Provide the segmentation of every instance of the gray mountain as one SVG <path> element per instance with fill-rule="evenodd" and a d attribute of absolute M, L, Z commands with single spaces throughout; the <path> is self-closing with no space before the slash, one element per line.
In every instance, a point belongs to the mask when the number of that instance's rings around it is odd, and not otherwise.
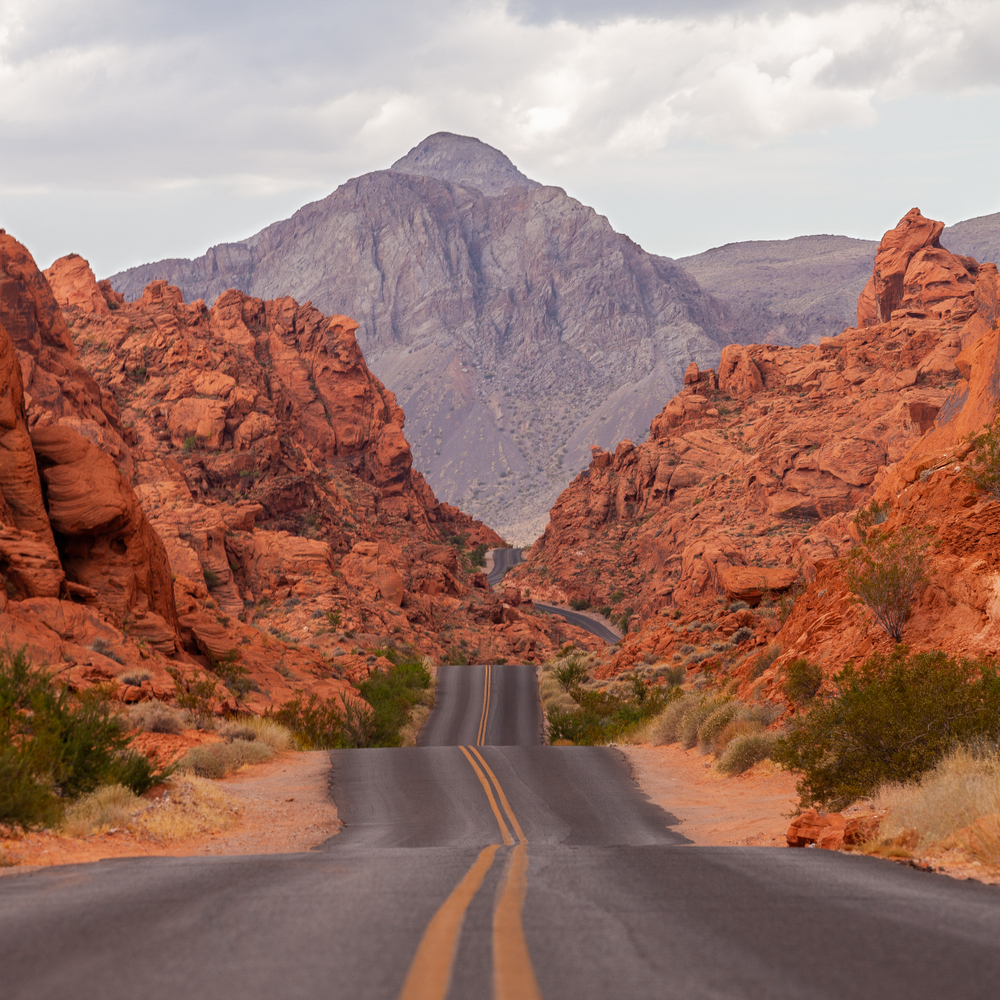
<path fill-rule="evenodd" d="M 698 280 L 699 284 L 728 307 L 731 325 L 740 332 L 735 338 L 743 342 L 794 344 L 817 342 L 820 336 L 835 335 L 856 322 L 857 299 L 869 278 L 877 242 L 833 235 L 812 235 L 777 241 L 749 241 L 730 244 L 676 261 Z M 960 222 L 945 229 L 940 242 L 952 252 L 991 262 L 1000 260 L 1000 212 Z"/>
<path fill-rule="evenodd" d="M 473 138 L 440 133 L 429 137 L 391 167 L 350 180 L 328 196 L 246 240 L 214 247 L 197 260 L 165 260 L 112 275 L 112 286 L 133 300 L 153 278 L 179 285 L 187 300 L 213 300 L 230 286 L 265 299 L 285 294 L 329 312 L 347 314 L 360 322 L 359 339 L 370 367 L 397 395 L 407 415 L 407 435 L 416 459 L 438 496 L 455 503 L 515 541 L 527 541 L 540 533 L 556 495 L 589 460 L 592 443 L 611 448 L 622 438 L 643 439 L 653 416 L 678 389 L 688 362 L 711 366 L 731 337 L 725 310 L 673 261 L 648 253 L 612 228 L 606 219 L 558 189 L 529 180 L 499 151 Z"/>

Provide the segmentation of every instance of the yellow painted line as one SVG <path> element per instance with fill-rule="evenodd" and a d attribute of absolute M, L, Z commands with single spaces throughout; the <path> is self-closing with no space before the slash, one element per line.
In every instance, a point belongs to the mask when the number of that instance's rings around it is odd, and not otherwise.
<path fill-rule="evenodd" d="M 489 704 L 491 691 L 491 665 L 486 665 L 484 679 L 484 697 L 480 723 L 477 735 L 477 745 L 482 745 L 485 738 L 489 708 Z"/>
<path fill-rule="evenodd" d="M 526 895 L 528 862 L 527 847 L 523 842 L 513 849 L 499 900 L 494 913 L 493 929 L 494 981 L 494 1000 L 542 1000 L 524 934 L 522 915 Z"/>
<path fill-rule="evenodd" d="M 466 912 L 492 864 L 499 845 L 493 844 L 483 849 L 474 864 L 438 910 L 427 927 L 413 959 L 399 1000 L 445 1000 L 449 986 L 459 937 Z"/>
<path fill-rule="evenodd" d="M 476 748 L 472 747 L 471 751 L 477 758 L 492 781 L 495 787 L 510 823 L 517 836 L 522 843 L 527 843 L 527 839 L 524 834 L 509 803 L 500 783 L 496 776 L 480 753 Z"/>
<path fill-rule="evenodd" d="M 509 846 L 513 844 L 513 840 L 501 813 L 489 783 L 477 764 L 465 747 L 459 747 L 472 767 L 486 793 L 489 802 L 499 826 L 504 845 Z"/>

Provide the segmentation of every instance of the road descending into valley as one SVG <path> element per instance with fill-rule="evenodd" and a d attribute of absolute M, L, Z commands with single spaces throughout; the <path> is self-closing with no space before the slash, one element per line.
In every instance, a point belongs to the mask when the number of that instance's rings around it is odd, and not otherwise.
<path fill-rule="evenodd" d="M 882 861 L 816 850 L 695 847 L 673 829 L 677 821 L 639 793 L 623 756 L 612 747 L 549 747 L 540 745 L 541 719 L 532 667 L 441 667 L 436 708 L 415 748 L 332 751 L 331 791 L 346 827 L 314 852 L 271 856 L 122 859 L 0 877 L 0 995 L 7 1000 L 291 1000 L 295 998 L 378 1000 L 664 1000 L 781 1000 L 924 1000 L 997 997 L 1000 971 L 1000 889 L 929 874 Z"/>
<path fill-rule="evenodd" d="M 585 630 L 612 645 L 619 641 L 620 636 L 600 621 L 581 613 L 553 605 L 535 602 L 533 607 L 543 612 L 562 616 L 568 622 Z M 523 549 L 515 548 L 499 548 L 492 550 L 494 564 L 488 575 L 488 581 L 491 587 L 497 586 L 509 570 L 522 561 L 521 554 Z"/>

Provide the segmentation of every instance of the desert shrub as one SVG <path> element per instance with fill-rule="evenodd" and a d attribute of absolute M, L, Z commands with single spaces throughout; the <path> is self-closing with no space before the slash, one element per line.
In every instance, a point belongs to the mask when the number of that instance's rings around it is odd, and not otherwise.
<path fill-rule="evenodd" d="M 412 708 L 423 699 L 431 683 L 431 677 L 422 661 L 390 649 L 376 651 L 393 662 L 389 670 L 374 671 L 357 687 L 364 701 L 334 697 L 322 700 L 314 694 L 306 700 L 301 692 L 274 713 L 273 718 L 292 732 L 299 745 L 309 749 L 398 746 L 402 729 L 408 720 Z"/>
<path fill-rule="evenodd" d="M 701 725 L 723 702 L 722 698 L 702 697 L 692 703 L 682 717 L 677 729 L 677 738 L 683 749 L 691 749 L 698 743 L 698 731 Z"/>
<path fill-rule="evenodd" d="M 145 701 L 131 706 L 127 711 L 126 716 L 130 725 L 147 732 L 168 733 L 175 734 L 181 732 L 184 727 L 184 719 L 182 713 L 158 701 Z"/>
<path fill-rule="evenodd" d="M 340 627 L 342 614 L 340 610 L 333 610 L 325 613 L 325 618 L 330 628 L 335 629 Z"/>
<path fill-rule="evenodd" d="M 203 572 L 204 581 L 209 589 L 215 588 L 219 585 L 220 581 L 219 575 L 213 570 L 207 567 Z"/>
<path fill-rule="evenodd" d="M 697 695 L 688 691 L 668 704 L 662 713 L 654 720 L 650 730 L 650 741 L 655 745 L 667 745 L 677 741 L 679 727 L 684 716 L 688 709 L 701 698 Z"/>
<path fill-rule="evenodd" d="M 167 667 L 167 671 L 175 682 L 175 695 L 178 706 L 190 712 L 198 719 L 212 718 L 214 702 L 218 699 L 218 686 L 216 681 L 208 678 L 201 679 L 187 678 L 182 675 L 179 669 L 172 667 Z"/>
<path fill-rule="evenodd" d="M 764 727 L 759 721 L 737 715 L 716 733 L 712 741 L 712 751 L 717 757 L 721 756 L 731 741 L 738 736 L 763 731 Z"/>
<path fill-rule="evenodd" d="M 242 701 L 250 691 L 254 689 L 254 684 L 250 677 L 247 669 L 239 663 L 240 653 L 237 648 L 229 649 L 223 658 L 210 657 L 212 670 L 222 681 L 225 686 L 234 696 L 237 701 Z"/>
<path fill-rule="evenodd" d="M 974 484 L 996 499 L 1000 499 L 1000 418 L 995 418 L 993 423 L 979 435 L 972 438 L 971 442 L 975 449 L 974 455 L 967 464 L 965 474 Z"/>
<path fill-rule="evenodd" d="M 925 533 L 908 527 L 901 528 L 890 535 L 883 531 L 875 532 L 872 527 L 885 511 L 881 507 L 874 511 L 870 506 L 861 510 L 855 519 L 863 541 L 847 555 L 845 578 L 849 588 L 866 606 L 879 626 L 897 642 L 901 639 L 904 626 L 916 597 L 926 581 L 926 556 L 928 541 Z"/>
<path fill-rule="evenodd" d="M 575 598 L 570 600 L 569 604 L 572 609 L 578 611 L 584 611 L 590 609 L 590 601 L 584 598 Z"/>
<path fill-rule="evenodd" d="M 735 736 L 726 747 L 717 763 L 718 769 L 729 776 L 742 773 L 760 761 L 771 756 L 777 739 L 773 734 L 762 731 L 758 731 Z"/>
<path fill-rule="evenodd" d="M 748 603 L 742 600 L 737 600 L 729 604 L 728 611 L 732 613 L 749 608 Z"/>
<path fill-rule="evenodd" d="M 784 685 L 784 692 L 789 701 L 798 704 L 802 704 L 812 699 L 818 691 L 823 681 L 822 668 L 817 664 L 811 664 L 804 658 L 797 658 L 787 664 Z"/>
<path fill-rule="evenodd" d="M 136 686 L 140 686 L 145 680 L 151 680 L 153 676 L 152 672 L 144 668 L 131 668 L 117 674 L 117 679 L 125 684 Z"/>
<path fill-rule="evenodd" d="M 609 618 L 612 610 L 610 605 L 603 605 L 598 610 L 598 614 L 605 618 Z"/>
<path fill-rule="evenodd" d="M 730 642 L 735 645 L 739 645 L 743 642 L 753 638 L 754 634 L 753 630 L 745 626 L 743 626 L 735 631 L 730 637 Z"/>
<path fill-rule="evenodd" d="M 686 670 L 681 666 L 666 667 L 657 672 L 663 677 L 668 687 L 677 687 L 683 683 L 686 674 Z"/>
<path fill-rule="evenodd" d="M 712 657 L 713 653 L 709 650 L 704 650 L 700 651 L 694 652 L 685 657 L 683 664 L 686 666 L 692 664 L 698 664 Z"/>
<path fill-rule="evenodd" d="M 85 837 L 95 833 L 103 832 L 112 827 L 124 827 L 134 814 L 144 806 L 144 801 L 131 790 L 119 784 L 101 786 L 74 802 L 67 810 L 61 826 L 62 832 L 71 837 Z"/>
<path fill-rule="evenodd" d="M 470 551 L 469 556 L 470 563 L 474 567 L 485 567 L 486 563 L 486 554 L 488 547 L 486 543 L 479 543 Z"/>
<path fill-rule="evenodd" d="M 803 804 L 840 807 L 886 783 L 913 781 L 935 766 L 954 746 L 979 739 L 1000 739 L 1000 678 L 996 661 L 959 659 L 938 651 L 910 655 L 907 646 L 897 646 L 891 654 L 874 654 L 860 669 L 849 663 L 835 678 L 841 694 L 828 703 L 814 706 L 808 714 L 797 719 L 775 750 L 775 759 L 787 767 L 804 773 L 798 787 Z"/>
<path fill-rule="evenodd" d="M 91 650 L 111 659 L 121 665 L 124 665 L 126 661 L 120 654 L 115 652 L 109 641 L 101 638 L 97 638 L 89 645 Z"/>
<path fill-rule="evenodd" d="M 168 772 L 155 771 L 147 758 L 129 748 L 129 738 L 121 721 L 108 702 L 94 696 L 75 697 L 65 688 L 59 686 L 45 671 L 33 666 L 24 652 L 0 651 L 0 823 L 28 828 L 57 821 L 67 803 L 96 789 L 99 785 L 120 783 L 140 795 Z"/>
<path fill-rule="evenodd" d="M 294 740 L 290 730 L 270 717 L 261 717 L 250 715 L 244 715 L 222 723 L 218 730 L 224 739 L 230 740 L 238 738 L 251 742 L 259 742 L 278 753 L 294 749 Z"/>
<path fill-rule="evenodd" d="M 696 648 L 693 644 L 685 643 L 679 646 L 679 652 L 683 654 L 689 654 L 695 652 Z"/>
<path fill-rule="evenodd" d="M 885 785 L 876 792 L 873 804 L 876 810 L 885 812 L 879 831 L 881 836 L 890 839 L 910 831 L 917 833 L 917 846 L 924 847 L 941 842 L 957 834 L 962 839 L 976 838 L 976 831 L 966 831 L 985 817 L 1000 815 L 1000 753 L 996 747 L 981 746 L 957 746 L 917 782 Z M 992 861 L 1000 861 L 1000 853 Z M 970 847 L 968 843 L 958 846 Z"/>
<path fill-rule="evenodd" d="M 555 670 L 554 675 L 557 681 L 568 691 L 578 686 L 586 677 L 586 666 L 580 657 L 571 657 L 566 663 Z"/>
<path fill-rule="evenodd" d="M 736 716 L 741 706 L 738 701 L 728 701 L 715 708 L 702 722 L 697 731 L 697 743 L 702 752 L 707 752 L 712 749 L 713 742 L 719 732 L 729 724 Z"/>
<path fill-rule="evenodd" d="M 634 678 L 637 682 L 623 687 L 627 694 L 616 694 L 606 691 L 586 690 L 578 686 L 569 692 L 577 704 L 577 708 L 568 710 L 553 706 L 546 713 L 551 741 L 563 739 L 584 745 L 598 745 L 622 740 L 660 712 L 668 701 L 679 696 L 678 689 L 650 688 L 639 678 Z"/>
<path fill-rule="evenodd" d="M 780 644 L 772 643 L 763 651 L 755 656 L 751 663 L 749 674 L 750 679 L 755 679 L 761 676 L 774 662 L 781 653 L 781 648 Z"/>
<path fill-rule="evenodd" d="M 245 765 L 260 763 L 271 758 L 274 752 L 265 743 L 235 738 L 230 742 L 207 744 L 192 748 L 179 762 L 179 768 L 192 770 L 197 777 L 219 779 Z"/>

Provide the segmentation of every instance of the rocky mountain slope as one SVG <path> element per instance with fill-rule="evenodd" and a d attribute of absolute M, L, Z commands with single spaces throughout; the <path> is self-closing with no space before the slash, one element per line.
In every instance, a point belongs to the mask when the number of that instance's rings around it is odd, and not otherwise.
<path fill-rule="evenodd" d="M 519 541 L 540 532 L 552 501 L 596 443 L 608 446 L 622 436 L 640 436 L 663 399 L 675 393 L 687 363 L 711 364 L 733 336 L 725 312 L 673 261 L 647 253 L 611 227 L 606 219 L 560 190 L 528 180 L 502 153 L 474 139 L 441 133 L 431 136 L 391 167 L 349 181 L 330 195 L 244 241 L 212 248 L 201 259 L 157 261 L 113 276 L 110 283 L 129 300 L 139 299 L 150 280 L 164 279 L 180 287 L 189 302 L 201 297 L 209 304 L 231 287 L 262 298 L 288 294 L 328 312 L 350 315 L 359 321 L 358 340 L 373 371 L 395 392 L 407 414 L 415 460 L 437 493 Z"/>
<path fill-rule="evenodd" d="M 204 681 L 218 685 L 214 705 L 266 709 L 302 690 L 323 695 L 346 691 L 380 661 L 377 650 L 410 645 L 436 659 L 542 658 L 569 636 L 588 644 L 586 634 L 533 615 L 515 593 L 505 605 L 472 564 L 473 549 L 502 541 L 493 531 L 437 499 L 412 464 L 400 407 L 365 364 L 348 317 L 329 317 L 289 299 L 265 301 L 231 291 L 212 307 L 185 304 L 178 289 L 154 282 L 137 303 L 127 304 L 77 256 L 62 258 L 43 275 L 23 246 L 0 232 L 0 630 L 15 649 L 26 644 L 33 659 L 47 663 L 76 688 L 109 682 L 124 701 L 171 697 Z"/>
<path fill-rule="evenodd" d="M 794 346 L 806 343 L 818 343 L 821 336 L 833 336 L 854 323 L 857 299 L 869 278 L 878 243 L 837 235 L 814 235 L 785 240 L 736 242 L 677 260 L 707 290 L 729 309 L 732 326 L 739 341 Z M 1000 260 L 1000 212 L 947 226 L 940 237 L 943 245 L 955 253 L 986 261 Z"/>
<path fill-rule="evenodd" d="M 840 561 L 857 539 L 852 514 L 873 495 L 894 505 L 889 527 L 909 523 L 931 526 L 938 536 L 931 581 L 903 637 L 919 647 L 994 653 L 1000 651 L 1000 622 L 996 620 L 994 535 L 1000 530 L 1000 506 L 977 493 L 962 473 L 966 436 L 990 422 L 1000 401 L 997 361 L 998 282 L 996 266 L 953 254 L 939 245 L 943 226 L 913 210 L 881 241 L 871 276 L 858 305 L 857 325 L 816 344 L 790 349 L 756 345 L 726 347 L 717 371 L 688 371 L 685 387 L 653 421 L 649 442 L 636 446 L 625 440 L 611 453 L 596 448 L 591 465 L 562 493 L 543 536 L 511 578 L 537 595 L 610 606 L 612 615 L 627 617 L 632 631 L 609 667 L 613 672 L 641 662 L 682 662 L 692 670 L 731 670 L 755 691 L 776 695 L 787 659 L 801 654 L 817 658 L 830 670 L 889 641 L 849 598 Z M 745 627 L 738 654 L 777 641 L 783 654 L 760 677 L 732 651 L 727 638 Z M 752 608 L 783 596 L 787 622 L 773 605 L 766 614 Z M 751 608 L 726 608 L 734 600 L 744 600 Z"/>

